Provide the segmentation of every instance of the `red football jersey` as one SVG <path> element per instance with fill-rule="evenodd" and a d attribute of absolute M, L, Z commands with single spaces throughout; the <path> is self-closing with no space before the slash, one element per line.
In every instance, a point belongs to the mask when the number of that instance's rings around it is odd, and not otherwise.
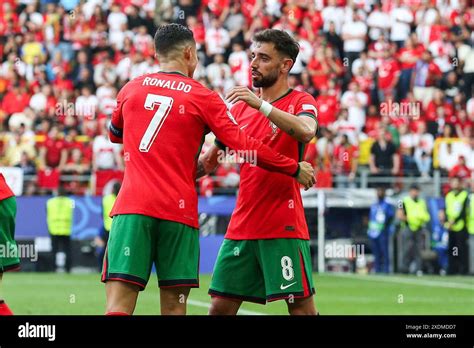
<path fill-rule="evenodd" d="M 3 175 L 3 174 L 0 173 L 0 200 L 3 200 L 11 197 L 15 195 L 7 184 Z"/>
<path fill-rule="evenodd" d="M 197 204 L 198 200 L 195 186 L 197 162 L 205 136 L 210 130 L 233 150 L 249 150 L 256 154 L 258 166 L 286 174 L 290 180 L 296 180 L 289 176 L 296 173 L 298 166 L 296 161 L 276 153 L 256 139 L 248 138 L 239 127 L 218 94 L 206 88 L 198 82 L 179 73 L 160 72 L 141 76 L 129 82 L 122 88 L 117 97 L 117 106 L 113 113 L 109 135 L 112 142 L 124 142 L 125 173 L 123 183 L 110 216 L 121 214 L 139 214 L 182 223 L 198 228 Z"/>
<path fill-rule="evenodd" d="M 304 213 L 300 191 L 300 184 L 293 178 L 276 173 L 271 173 L 260 168 L 245 163 L 241 165 L 240 180 L 240 187 L 236 207 L 234 211 L 225 238 L 237 240 L 287 238 L 310 239 Z M 238 102 L 231 110 L 239 124 L 244 127 L 248 134 L 260 140 L 275 150 L 297 161 L 301 161 L 304 155 L 305 146 L 278 128 L 260 112 L 252 108 L 243 102 Z M 272 103 L 274 107 L 289 113 L 299 116 L 303 115 L 317 118 L 316 103 L 313 97 L 307 93 L 291 90 L 287 94 Z"/>

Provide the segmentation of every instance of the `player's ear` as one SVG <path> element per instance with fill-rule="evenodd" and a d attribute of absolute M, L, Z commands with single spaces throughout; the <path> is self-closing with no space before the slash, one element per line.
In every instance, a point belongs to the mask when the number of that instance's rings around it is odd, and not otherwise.
<path fill-rule="evenodd" d="M 191 49 L 192 47 L 188 45 L 189 46 L 185 46 L 184 51 L 183 49 L 184 57 L 186 60 L 190 60 L 192 57 L 192 51 Z"/>
<path fill-rule="evenodd" d="M 294 63 L 292 59 L 288 58 L 284 58 L 282 62 L 282 72 L 285 73 L 289 73 Z"/>

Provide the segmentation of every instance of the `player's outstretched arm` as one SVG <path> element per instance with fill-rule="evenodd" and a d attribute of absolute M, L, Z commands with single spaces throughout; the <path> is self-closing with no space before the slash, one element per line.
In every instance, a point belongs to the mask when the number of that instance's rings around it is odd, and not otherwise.
<path fill-rule="evenodd" d="M 257 96 L 245 86 L 236 86 L 227 93 L 226 98 L 230 103 L 234 103 L 238 101 L 243 101 L 253 108 L 259 110 L 275 124 L 279 128 L 300 142 L 305 143 L 309 143 L 316 134 L 317 127 L 317 123 L 315 119 L 316 109 L 311 103 L 305 104 L 308 108 L 302 116 L 296 117 L 292 114 L 279 109 L 264 101 Z"/>
<path fill-rule="evenodd" d="M 278 153 L 257 139 L 247 136 L 238 126 L 234 118 L 218 95 L 214 94 L 209 100 L 209 104 L 203 117 L 204 122 L 206 123 L 220 141 L 230 148 L 236 151 L 238 156 L 248 162 L 270 171 L 277 172 L 298 178 L 301 174 L 301 166 L 294 160 Z M 307 180 L 303 185 L 311 187 L 314 183 L 314 176 L 311 180 Z M 306 173 L 306 169 L 302 172 Z"/>

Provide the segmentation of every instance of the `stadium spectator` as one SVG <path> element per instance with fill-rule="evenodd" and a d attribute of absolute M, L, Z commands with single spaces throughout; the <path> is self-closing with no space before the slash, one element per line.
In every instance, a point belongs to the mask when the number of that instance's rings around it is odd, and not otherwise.
<path fill-rule="evenodd" d="M 408 176 L 417 175 L 418 173 L 416 164 L 414 156 L 416 137 L 411 131 L 408 124 L 404 123 L 399 126 L 400 138 L 400 152 L 402 161 L 401 162 L 403 170 L 403 174 Z"/>
<path fill-rule="evenodd" d="M 205 41 L 207 60 L 206 65 L 211 61 L 211 57 L 217 54 L 225 54 L 228 47 L 230 43 L 230 36 L 228 30 L 222 27 L 219 19 L 215 18 L 211 22 L 211 26 L 206 32 L 205 37 Z"/>
<path fill-rule="evenodd" d="M 234 87 L 234 81 L 231 77 L 231 69 L 228 64 L 224 63 L 224 56 L 221 54 L 216 54 L 214 57 L 214 63 L 207 66 L 206 71 L 206 75 L 210 82 L 213 87 L 223 88 L 224 92 Z"/>
<path fill-rule="evenodd" d="M 36 169 L 35 164 L 32 159 L 26 152 L 22 152 L 20 160 L 15 166 L 21 169 L 22 169 L 24 175 L 32 175 L 36 174 Z"/>
<path fill-rule="evenodd" d="M 459 152 L 454 149 L 452 143 L 448 142 L 441 142 L 439 149 L 439 167 L 443 175 L 447 175 L 456 164 L 459 158 Z"/>
<path fill-rule="evenodd" d="M 344 47 L 345 57 L 348 58 L 349 70 L 348 68 L 349 73 L 352 66 L 352 62 L 359 57 L 361 52 L 365 49 L 365 43 L 367 32 L 367 26 L 364 21 L 362 21 L 358 13 L 359 12 L 354 11 L 352 15 L 352 21 L 347 21 L 342 27 L 341 31 L 344 42 Z"/>
<path fill-rule="evenodd" d="M 123 170 L 123 160 L 121 154 L 121 145 L 117 144 L 113 144 L 109 141 L 108 134 L 108 130 L 105 124 L 101 129 L 101 134 L 95 137 L 92 147 L 93 147 L 93 160 L 92 165 L 93 171 L 102 170 Z"/>
<path fill-rule="evenodd" d="M 396 44 L 398 48 L 403 47 L 404 43 L 408 38 L 411 32 L 411 24 L 413 23 L 414 19 L 412 11 L 400 0 L 396 0 L 393 2 L 393 6 L 389 14 L 391 27 L 390 28 L 390 40 Z"/>
<path fill-rule="evenodd" d="M 457 164 L 452 167 L 448 174 L 449 177 L 458 177 L 462 179 L 466 179 L 471 177 L 471 173 L 470 169 L 466 166 L 466 158 L 462 155 L 458 156 L 458 160 Z"/>
<path fill-rule="evenodd" d="M 358 165 L 358 159 L 359 155 L 357 146 L 352 145 L 349 141 L 349 137 L 345 134 L 341 135 L 340 143 L 334 147 L 334 156 L 333 171 L 336 175 L 336 186 L 341 188 L 348 187 L 355 188 L 355 184 L 354 182 L 357 171 Z"/>
<path fill-rule="evenodd" d="M 336 134 L 346 134 L 352 144 L 358 144 L 358 125 L 357 125 L 349 120 L 349 116 L 347 108 L 342 108 L 339 113 L 337 121 L 330 125 L 330 130 Z"/>
<path fill-rule="evenodd" d="M 364 125 L 366 121 L 366 117 L 365 110 L 368 103 L 368 97 L 365 93 L 360 90 L 360 85 L 356 82 L 351 82 L 349 85 L 349 90 L 344 93 L 341 98 L 341 106 L 348 109 L 348 121 L 353 124 L 357 127 L 357 132 L 360 132 Z"/>
<path fill-rule="evenodd" d="M 371 153 L 369 163 L 370 171 L 371 175 L 376 176 L 387 176 L 396 175 L 399 173 L 400 165 L 400 159 L 398 155 L 397 151 L 392 141 L 386 139 L 386 129 L 382 126 L 378 129 L 377 141 L 371 146 Z"/>
<path fill-rule="evenodd" d="M 96 86 L 100 86 L 106 84 L 106 83 L 110 84 L 114 84 L 117 78 L 117 73 L 115 69 L 115 66 L 110 58 L 107 54 L 103 59 L 102 63 L 95 65 L 93 79 Z"/>
<path fill-rule="evenodd" d="M 432 134 L 426 132 L 426 124 L 423 122 L 418 122 L 417 126 L 417 130 L 414 136 L 415 137 L 414 152 L 414 158 L 417 165 L 418 170 L 421 174 L 422 178 L 427 179 L 430 174 L 432 163 L 432 153 L 434 145 L 434 138 Z"/>
<path fill-rule="evenodd" d="M 438 66 L 433 60 L 432 54 L 429 50 L 425 50 L 422 55 L 420 60 L 417 61 L 414 68 L 413 77 L 413 89 L 414 95 L 416 99 L 422 101 L 424 106 L 433 98 L 434 86 L 442 76 L 442 72 Z"/>
<path fill-rule="evenodd" d="M 67 155 L 67 151 L 65 147 L 65 143 L 59 131 L 58 126 L 54 125 L 48 132 L 46 140 L 41 145 L 39 152 L 39 169 L 43 170 L 45 169 L 58 168 L 60 163 L 65 161 Z"/>

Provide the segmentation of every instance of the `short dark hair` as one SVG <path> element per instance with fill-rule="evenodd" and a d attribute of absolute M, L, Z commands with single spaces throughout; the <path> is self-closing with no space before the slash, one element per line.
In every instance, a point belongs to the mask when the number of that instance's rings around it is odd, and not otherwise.
<path fill-rule="evenodd" d="M 188 42 L 191 43 L 195 43 L 192 31 L 186 27 L 177 23 L 173 23 L 169 24 L 160 25 L 157 30 L 154 37 L 155 50 L 158 55 L 166 56 L 172 51 L 180 45 Z"/>
<path fill-rule="evenodd" d="M 273 43 L 276 50 L 281 54 L 288 57 L 293 60 L 293 64 L 295 62 L 299 52 L 299 46 L 298 42 L 294 39 L 286 32 L 282 30 L 272 29 L 266 29 L 259 32 L 254 35 L 253 40 L 255 42 Z"/>

